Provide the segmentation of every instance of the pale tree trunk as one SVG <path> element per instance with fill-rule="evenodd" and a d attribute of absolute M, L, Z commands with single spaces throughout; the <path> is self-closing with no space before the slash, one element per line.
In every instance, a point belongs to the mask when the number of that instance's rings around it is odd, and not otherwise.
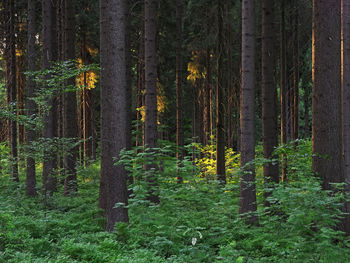
<path fill-rule="evenodd" d="M 341 95 L 341 42 L 340 38 L 341 34 L 341 14 L 340 10 L 341 4 L 341 0 L 330 1 L 328 0 L 314 0 L 313 3 L 313 68 L 312 116 L 312 147 L 313 153 L 312 168 L 323 180 L 322 185 L 325 190 L 335 190 L 331 183 L 340 183 L 344 182 L 343 171 L 342 141 Z"/>
<path fill-rule="evenodd" d="M 269 159 L 277 157 L 273 155 L 274 148 L 278 146 L 277 123 L 277 88 L 275 84 L 274 75 L 275 65 L 274 61 L 275 57 L 275 50 L 274 43 L 275 39 L 274 30 L 274 0 L 263 0 L 262 3 L 262 115 L 263 137 L 263 157 Z M 279 180 L 279 170 L 277 164 L 270 163 L 264 166 L 264 179 L 265 183 L 273 182 L 278 184 Z M 267 197 L 266 193 L 264 197 Z"/>
<path fill-rule="evenodd" d="M 35 71 L 35 36 L 36 32 L 35 17 L 36 17 L 35 10 L 35 0 L 28 0 L 28 50 L 27 48 L 28 56 L 28 71 Z M 36 178 L 35 165 L 34 152 L 31 152 L 31 155 L 27 159 L 26 182 L 26 196 L 37 196 L 36 187 Z M 35 93 L 35 82 L 28 76 L 27 83 L 27 93 L 28 101 L 27 99 L 28 117 L 31 118 L 35 114 L 36 110 L 35 111 L 36 106 L 33 100 Z M 35 139 L 35 131 L 31 127 L 26 129 L 27 144 L 30 146 Z"/>
<path fill-rule="evenodd" d="M 126 35 L 127 19 L 126 14 L 127 2 L 124 0 L 118 0 L 106 1 L 100 0 L 101 50 L 101 136 L 101 179 L 99 203 L 100 207 L 104 208 L 106 216 L 106 227 L 107 231 L 112 231 L 116 222 L 128 222 L 128 210 L 123 206 L 128 204 L 127 181 L 127 174 L 123 166 L 115 166 L 114 164 L 118 158 L 121 150 L 128 147 L 128 123 L 129 117 L 128 102 L 128 96 L 127 67 L 127 56 Z M 122 206 L 118 205 L 122 202 Z"/>
<path fill-rule="evenodd" d="M 254 134 L 255 129 L 254 112 L 254 100 L 255 78 L 255 33 L 254 4 L 254 0 L 243 0 L 242 5 L 242 78 L 241 109 L 240 123 L 241 129 L 241 161 L 242 175 L 240 189 L 240 207 L 239 212 L 242 216 L 247 213 L 251 213 L 246 221 L 251 224 L 255 224 L 258 222 L 256 198 L 255 179 L 255 170 L 254 165 L 248 164 L 254 160 L 255 151 Z"/>

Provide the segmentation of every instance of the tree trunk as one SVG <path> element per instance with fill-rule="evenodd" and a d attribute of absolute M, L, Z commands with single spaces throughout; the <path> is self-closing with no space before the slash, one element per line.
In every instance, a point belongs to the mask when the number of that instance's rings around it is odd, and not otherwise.
<path fill-rule="evenodd" d="M 287 110 L 288 106 L 287 93 L 287 84 L 286 61 L 286 45 L 285 22 L 285 0 L 281 0 L 281 6 L 280 29 L 280 121 L 281 143 L 282 145 L 287 143 Z M 286 156 L 282 154 L 282 162 L 281 166 L 282 170 L 282 176 L 281 181 L 285 181 L 287 176 L 286 167 Z"/>
<path fill-rule="evenodd" d="M 28 0 L 28 55 L 28 71 L 35 71 L 35 36 L 36 32 L 35 17 L 36 17 L 35 10 L 35 0 Z M 36 187 L 36 178 L 35 165 L 34 152 L 31 151 L 29 156 L 27 159 L 26 182 L 26 196 L 37 196 Z M 35 95 L 35 82 L 28 76 L 27 83 L 27 101 L 28 117 L 32 118 L 36 111 L 36 107 L 35 103 L 33 99 Z M 35 131 L 31 127 L 26 129 L 27 140 L 27 144 L 31 147 L 32 142 L 35 140 Z"/>
<path fill-rule="evenodd" d="M 157 1 L 153 0 L 145 0 L 145 81 L 146 85 L 145 106 L 146 110 L 145 125 L 145 144 L 147 148 L 155 148 L 157 145 L 157 90 L 156 86 L 157 72 L 157 63 L 156 40 L 156 31 Z M 154 203 L 159 203 L 159 199 L 157 191 L 158 186 L 156 177 L 151 172 L 146 179 L 149 185 L 149 200 Z M 146 165 L 146 170 L 157 169 L 155 163 L 150 165 Z"/>
<path fill-rule="evenodd" d="M 241 114 L 240 118 L 241 128 L 241 166 L 243 173 L 241 180 L 240 191 L 240 207 L 239 211 L 242 216 L 247 213 L 251 213 L 246 221 L 251 224 L 255 224 L 258 223 L 256 198 L 255 181 L 255 170 L 254 165 L 250 164 L 254 159 L 255 151 L 254 134 L 255 130 L 254 111 L 254 100 L 255 78 L 255 33 L 254 4 L 254 0 L 243 0 L 242 5 L 242 85 L 241 108 Z"/>
<path fill-rule="evenodd" d="M 127 175 L 123 166 L 114 166 L 115 161 L 114 158 L 119 158 L 120 151 L 130 144 L 126 141 L 129 139 L 128 132 L 128 100 L 127 71 L 126 44 L 127 4 L 125 0 L 120 0 L 106 1 L 100 0 L 101 50 L 101 120 L 101 180 L 99 202 L 100 207 L 104 208 L 106 216 L 106 227 L 107 231 L 112 231 L 116 222 L 128 222 L 128 210 L 123 206 L 128 204 L 127 183 Z M 124 205 L 115 207 L 120 203 Z"/>
<path fill-rule="evenodd" d="M 216 102 L 216 112 L 217 116 L 216 123 L 216 170 L 217 178 L 221 184 L 226 184 L 225 165 L 225 142 L 224 119 L 225 108 L 224 105 L 224 80 L 223 75 L 224 71 L 223 58 L 223 40 L 223 5 L 222 0 L 218 0 L 217 3 L 218 7 L 217 11 L 218 21 L 218 28 L 217 51 L 217 78 L 216 95 L 217 93 Z"/>
<path fill-rule="evenodd" d="M 274 0 L 264 0 L 262 3 L 262 115 L 263 137 L 263 156 L 268 159 L 277 158 L 273 154 L 274 149 L 278 146 L 277 123 L 277 91 L 274 79 L 275 62 L 275 53 L 274 42 L 275 38 L 274 33 Z M 264 166 L 264 182 L 267 183 L 272 182 L 279 183 L 279 170 L 277 164 L 270 163 Z M 264 197 L 267 197 L 266 192 Z"/>
<path fill-rule="evenodd" d="M 292 102 L 293 106 L 293 137 L 292 135 L 293 140 L 295 140 L 299 138 L 299 8 L 298 1 L 300 0 L 294 0 L 293 6 L 294 10 L 293 15 L 292 13 L 293 21 L 293 50 L 292 48 L 293 56 L 293 98 Z"/>
<path fill-rule="evenodd" d="M 8 101 L 9 105 L 11 105 L 11 109 L 12 113 L 16 116 L 17 115 L 16 108 L 17 110 L 16 101 L 17 92 L 16 87 L 16 50 L 15 27 L 15 9 L 14 5 L 15 1 L 11 0 L 7 0 L 5 3 L 5 11 L 7 16 L 6 31 L 6 82 Z M 12 176 L 14 181 L 19 181 L 18 172 L 18 159 L 17 136 L 17 122 L 13 120 L 9 120 L 9 135 L 11 147 L 12 169 Z"/>
<path fill-rule="evenodd" d="M 341 97 L 341 22 L 340 20 L 341 14 L 340 10 L 341 4 L 340 0 L 331 1 L 327 0 L 313 0 L 313 7 L 313 86 L 312 109 L 312 139 L 313 153 L 312 168 L 323 180 L 322 187 L 328 190 L 332 189 L 335 190 L 331 183 L 340 183 L 344 182 L 343 172 L 342 139 Z"/>
<path fill-rule="evenodd" d="M 342 0 L 342 22 L 343 56 L 342 89 L 342 105 L 343 127 L 343 146 L 344 166 L 345 192 L 347 196 L 350 194 L 350 2 L 346 0 Z M 344 224 L 345 228 L 346 235 L 350 235 L 350 216 L 349 214 L 345 216 Z M 348 213 L 350 212 L 350 202 L 345 202 L 345 212 Z"/>
<path fill-rule="evenodd" d="M 184 147 L 184 136 L 182 114 L 182 84 L 183 80 L 182 75 L 183 71 L 182 64 L 182 8 L 182 0 L 177 0 L 176 4 L 176 28 L 177 32 L 176 35 L 177 39 L 176 58 L 176 116 L 176 133 L 177 153 L 177 157 L 178 165 L 182 166 L 181 161 L 182 163 L 185 154 Z M 183 181 L 178 168 L 177 173 L 177 180 L 180 184 Z"/>

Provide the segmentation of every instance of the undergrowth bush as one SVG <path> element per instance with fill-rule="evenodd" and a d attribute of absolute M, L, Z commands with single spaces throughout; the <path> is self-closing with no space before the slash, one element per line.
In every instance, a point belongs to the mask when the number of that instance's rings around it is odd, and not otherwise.
<path fill-rule="evenodd" d="M 187 159 L 178 167 L 171 146 L 150 150 L 146 154 L 134 151 L 125 151 L 119 160 L 136 180 L 130 187 L 133 191 L 129 204 L 130 225 L 116 224 L 114 233 L 106 233 L 103 229 L 105 223 L 102 211 L 97 208 L 99 181 L 99 161 L 88 167 L 78 169 L 79 187 L 79 195 L 72 197 L 64 197 L 60 191 L 43 203 L 41 198 L 24 198 L 24 186 L 13 183 L 9 176 L 0 175 L 0 262 L 148 262 L 238 262 L 350 262 L 349 239 L 339 232 L 336 227 L 342 215 L 341 209 L 342 195 L 328 193 L 322 190 L 319 179 L 311 174 L 311 155 L 310 142 L 301 140 L 297 144 L 289 144 L 275 150 L 279 155 L 282 151 L 288 158 L 288 181 L 277 185 L 262 186 L 261 180 L 257 180 L 257 188 L 271 192 L 268 199 L 270 206 L 264 208 L 262 198 L 258 199 L 259 226 L 249 226 L 238 216 L 239 182 L 231 179 L 225 187 L 220 186 L 213 177 L 203 177 L 200 173 L 200 169 L 193 169 L 192 160 Z M 143 168 L 146 163 L 155 161 L 161 169 L 152 170 L 158 182 L 161 203 L 157 205 L 146 202 L 147 186 L 144 182 Z M 255 164 L 258 171 L 267 160 L 257 159 Z M 176 184 L 177 171 L 183 177 L 184 183 Z M 232 169 L 232 178 L 239 177 Z"/>

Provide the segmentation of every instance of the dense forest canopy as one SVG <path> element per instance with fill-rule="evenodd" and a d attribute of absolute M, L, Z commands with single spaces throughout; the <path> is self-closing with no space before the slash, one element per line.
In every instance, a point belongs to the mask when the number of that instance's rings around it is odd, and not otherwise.
<path fill-rule="evenodd" d="M 178 0 L 110 1 L 78 0 L 5 0 L 0 3 L 0 240 L 0 262 L 350 262 L 349 238 L 350 225 L 350 2 L 344 0 L 238 1 Z"/>

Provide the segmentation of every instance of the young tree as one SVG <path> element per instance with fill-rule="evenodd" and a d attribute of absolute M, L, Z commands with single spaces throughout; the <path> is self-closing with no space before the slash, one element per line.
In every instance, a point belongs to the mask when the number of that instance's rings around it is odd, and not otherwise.
<path fill-rule="evenodd" d="M 240 189 L 240 214 L 252 213 L 248 219 L 248 223 L 253 224 L 257 223 L 258 219 L 256 215 L 257 207 L 256 201 L 255 178 L 255 168 L 249 163 L 254 160 L 255 150 L 254 134 L 255 130 L 254 111 L 254 99 L 255 77 L 255 33 L 254 4 L 254 0 L 243 0 L 242 5 L 242 73 L 241 106 L 241 114 L 240 118 L 241 128 L 241 161 L 242 175 Z"/>
<path fill-rule="evenodd" d="M 28 0 L 28 46 L 27 50 L 28 56 L 28 71 L 35 71 L 35 39 L 36 29 L 35 20 L 36 16 L 35 11 L 35 0 Z M 34 196 L 37 194 L 36 189 L 36 179 L 35 164 L 35 160 L 33 156 L 29 156 L 27 159 L 26 182 L 26 195 L 30 196 Z M 35 90 L 35 82 L 29 77 L 27 81 L 27 93 L 28 101 L 27 99 L 28 117 L 30 118 L 35 114 L 35 110 L 36 106 L 34 101 L 32 100 L 34 96 Z M 27 144 L 30 145 L 35 139 L 35 130 L 28 128 L 26 129 L 27 135 Z"/>
<path fill-rule="evenodd" d="M 146 110 L 145 123 L 145 145 L 149 148 L 155 148 L 157 145 L 157 90 L 156 86 L 157 76 L 157 63 L 156 40 L 156 31 L 157 1 L 153 0 L 145 0 L 145 85 L 146 92 L 145 99 L 145 106 Z M 147 174 L 147 180 L 150 188 L 149 193 L 149 200 L 154 203 L 159 203 L 159 198 L 156 192 L 157 185 L 156 178 L 151 174 Z M 155 165 L 146 165 L 146 170 L 156 169 Z"/>
<path fill-rule="evenodd" d="M 69 0 L 65 0 L 64 21 L 64 34 L 65 38 L 64 51 L 64 56 L 65 60 L 70 60 L 75 59 L 75 1 Z M 77 120 L 76 91 L 71 91 L 64 94 L 64 137 L 76 139 L 78 131 Z M 74 147 L 65 154 L 64 160 L 65 176 L 66 174 L 64 185 L 64 194 L 67 195 L 73 193 L 77 191 L 76 165 L 76 161 L 78 153 L 78 147 Z M 66 84 L 73 87 L 75 86 L 75 79 L 71 77 Z"/>
<path fill-rule="evenodd" d="M 263 153 L 264 157 L 269 159 L 274 158 L 273 154 L 274 148 L 278 145 L 277 124 L 277 88 L 274 80 L 275 74 L 275 65 L 274 61 L 275 57 L 275 53 L 274 42 L 275 38 L 274 29 L 274 0 L 263 0 L 262 3 L 262 115 L 263 137 Z M 279 175 L 278 164 L 270 163 L 264 166 L 264 179 L 265 183 L 273 181 L 271 182 L 279 183 Z"/>
<path fill-rule="evenodd" d="M 108 231 L 112 231 L 116 222 L 128 222 L 128 210 L 123 206 L 115 206 L 119 203 L 126 205 L 128 201 L 127 186 L 127 175 L 123 166 L 116 166 L 114 158 L 118 158 L 121 150 L 128 147 L 128 126 L 129 114 L 128 105 L 127 66 L 127 60 L 126 56 L 127 50 L 126 42 L 127 12 L 126 8 L 127 4 L 126 0 L 120 0 L 106 1 L 100 0 L 100 34 L 101 54 L 100 58 L 101 68 L 101 75 L 100 79 L 101 87 L 101 171 L 101 178 L 99 204 L 105 211 L 107 221 L 106 228 Z"/>
<path fill-rule="evenodd" d="M 313 41 L 312 45 L 313 51 L 313 62 L 312 60 L 313 72 L 312 117 L 312 147 L 313 153 L 312 168 L 323 180 L 322 187 L 327 190 L 331 189 L 335 190 L 331 183 L 339 183 L 344 182 L 343 171 L 342 142 L 341 96 L 341 42 L 340 38 L 341 34 L 341 9 L 341 0 L 327 1 L 329 0 L 313 0 Z"/>

